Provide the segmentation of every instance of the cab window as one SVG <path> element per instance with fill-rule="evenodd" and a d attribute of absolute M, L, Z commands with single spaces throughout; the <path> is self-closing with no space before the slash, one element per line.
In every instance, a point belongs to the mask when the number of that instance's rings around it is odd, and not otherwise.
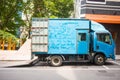
<path fill-rule="evenodd" d="M 86 41 L 86 33 L 79 33 L 78 36 L 78 41 Z"/>
<path fill-rule="evenodd" d="M 98 33 L 97 36 L 98 41 L 105 42 L 103 43 L 111 44 L 111 39 L 109 34 L 103 33 Z"/>

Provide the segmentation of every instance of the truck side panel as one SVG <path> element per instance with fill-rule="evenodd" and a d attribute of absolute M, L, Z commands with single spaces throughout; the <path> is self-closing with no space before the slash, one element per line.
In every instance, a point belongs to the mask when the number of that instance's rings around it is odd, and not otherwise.
<path fill-rule="evenodd" d="M 90 25 L 90 21 L 86 20 L 74 19 L 70 20 L 66 19 L 61 20 L 63 19 L 51 19 L 50 18 L 49 23 L 48 27 L 49 25 L 48 34 L 49 34 L 48 37 L 48 46 L 49 44 L 48 49 L 48 54 L 75 54 L 79 53 L 77 51 L 77 30 L 79 30 L 80 28 L 80 30 L 84 29 L 85 30 L 89 30 L 90 26 L 89 23 Z"/>

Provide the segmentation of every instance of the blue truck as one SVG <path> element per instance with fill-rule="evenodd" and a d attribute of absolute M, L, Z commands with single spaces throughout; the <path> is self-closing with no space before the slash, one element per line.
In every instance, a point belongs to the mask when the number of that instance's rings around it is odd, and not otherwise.
<path fill-rule="evenodd" d="M 115 60 L 115 44 L 112 38 L 112 36 L 110 32 L 106 29 L 105 30 L 104 26 L 96 22 L 85 19 L 49 19 L 33 18 L 32 21 L 32 42 L 32 54 L 38 56 L 39 61 L 44 61 L 48 63 L 53 66 L 59 66 L 63 64 L 63 62 L 90 62 L 94 63 L 98 65 L 102 65 L 105 64 L 105 61 L 110 58 L 111 59 Z"/>

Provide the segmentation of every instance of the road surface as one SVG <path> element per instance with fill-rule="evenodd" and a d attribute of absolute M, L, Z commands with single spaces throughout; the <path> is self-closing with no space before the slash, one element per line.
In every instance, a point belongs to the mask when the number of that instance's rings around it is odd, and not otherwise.
<path fill-rule="evenodd" d="M 25 66 L 20 66 L 5 68 L 0 68 L 0 80 L 120 80 L 120 61 L 109 61 L 111 62 L 107 62 L 105 65 L 101 66 L 97 66 L 92 64 L 86 63 L 66 63 L 62 66 L 58 67 L 53 67 L 49 66 L 45 63 L 39 63 L 33 66 L 27 66 L 23 65 Z"/>

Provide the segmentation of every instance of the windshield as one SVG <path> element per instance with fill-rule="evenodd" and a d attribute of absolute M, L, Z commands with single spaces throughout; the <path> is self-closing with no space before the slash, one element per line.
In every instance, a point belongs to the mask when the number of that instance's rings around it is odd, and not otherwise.
<path fill-rule="evenodd" d="M 97 33 L 97 37 L 98 41 L 105 42 L 103 43 L 111 44 L 111 39 L 109 34 L 107 33 Z"/>

